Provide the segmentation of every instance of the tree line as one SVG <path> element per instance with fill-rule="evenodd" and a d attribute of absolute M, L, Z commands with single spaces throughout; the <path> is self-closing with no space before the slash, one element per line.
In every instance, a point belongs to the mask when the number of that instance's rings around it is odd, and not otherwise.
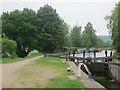
<path fill-rule="evenodd" d="M 109 31 L 113 41 L 113 48 L 117 51 L 115 52 L 120 53 L 120 2 L 116 3 L 116 4 L 114 8 L 111 12 L 111 15 L 106 16 L 105 18 L 108 22 L 107 26 L 110 31 Z"/>
<path fill-rule="evenodd" d="M 11 40 L 13 40 L 18 44 L 12 46 L 17 46 L 17 50 L 16 54 L 20 57 L 21 57 L 26 54 L 24 53 L 27 51 L 29 52 L 36 49 L 37 50 L 41 52 L 48 52 L 46 53 L 57 52 L 62 51 L 64 47 L 79 47 L 84 48 L 84 47 L 88 48 L 93 47 L 98 47 L 103 46 L 106 44 L 100 39 L 99 39 L 95 33 L 95 29 L 94 31 L 93 26 L 89 21 L 85 27 L 83 33 L 81 30 L 82 27 L 80 26 L 74 26 L 71 31 L 70 28 L 70 26 L 57 14 L 56 9 L 53 9 L 50 5 L 46 4 L 38 10 L 36 11 L 35 11 L 31 9 L 25 8 L 22 10 L 16 10 L 9 12 L 3 12 L 1 16 L 2 20 L 2 33 Z M 3 35 L 2 37 L 4 38 Z"/>

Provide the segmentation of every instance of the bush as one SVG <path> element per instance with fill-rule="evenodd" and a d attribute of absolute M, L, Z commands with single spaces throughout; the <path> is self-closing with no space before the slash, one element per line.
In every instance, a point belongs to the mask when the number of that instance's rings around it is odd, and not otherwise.
<path fill-rule="evenodd" d="M 36 50 L 34 50 L 32 51 L 28 54 L 28 56 L 32 55 L 37 54 L 40 52 Z"/>
<path fill-rule="evenodd" d="M 12 58 L 16 56 L 17 43 L 13 40 L 12 40 L 7 37 L 4 37 L 1 39 L 2 43 L 2 57 L 5 58 Z"/>

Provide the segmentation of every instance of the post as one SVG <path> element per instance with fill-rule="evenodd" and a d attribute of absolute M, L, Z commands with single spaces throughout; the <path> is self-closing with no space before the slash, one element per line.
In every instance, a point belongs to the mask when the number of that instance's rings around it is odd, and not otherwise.
<path fill-rule="evenodd" d="M 70 54 L 71 54 L 69 50 L 69 56 L 70 58 Z"/>
<path fill-rule="evenodd" d="M 94 58 L 96 58 L 96 51 L 94 49 Z"/>
<path fill-rule="evenodd" d="M 112 56 L 112 50 L 110 53 L 110 56 Z"/>
<path fill-rule="evenodd" d="M 105 50 L 105 55 L 107 58 L 107 50 Z M 105 62 L 107 62 L 107 59 L 105 59 Z"/>
<path fill-rule="evenodd" d="M 85 50 L 83 50 L 83 58 L 85 58 Z"/>
<path fill-rule="evenodd" d="M 66 53 L 66 62 L 68 59 L 68 53 Z"/>
<path fill-rule="evenodd" d="M 73 62 L 75 58 L 75 49 L 73 52 Z"/>
<path fill-rule="evenodd" d="M 108 60 L 111 61 L 112 61 L 112 50 L 110 53 L 111 59 Z"/>

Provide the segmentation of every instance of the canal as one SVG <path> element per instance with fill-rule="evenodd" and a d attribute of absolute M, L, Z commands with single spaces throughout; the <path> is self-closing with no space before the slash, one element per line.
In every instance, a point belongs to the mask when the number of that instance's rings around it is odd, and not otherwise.
<path fill-rule="evenodd" d="M 105 55 L 105 51 L 100 51 L 102 52 L 96 52 L 96 57 L 104 57 Z M 92 52 L 88 53 L 85 53 L 85 57 L 94 57 L 94 53 Z M 80 54 L 75 54 L 76 57 L 83 57 L 83 53 L 78 53 Z M 110 52 L 112 51 L 108 50 L 107 53 L 108 56 L 110 56 Z M 70 55 L 73 56 L 73 54 Z M 114 52 L 114 51 L 113 50 L 113 52 Z"/>
<path fill-rule="evenodd" d="M 92 73 L 91 71 L 92 75 L 92 78 L 96 81 L 102 85 L 106 88 L 108 89 L 111 88 L 116 88 L 116 89 L 117 90 L 118 87 L 119 89 L 120 88 L 120 84 L 114 79 L 109 69 L 104 69 L 106 70 L 102 72 L 98 72 Z M 105 51 L 101 51 L 103 52 L 98 52 L 96 53 L 96 57 L 104 57 L 105 55 Z M 92 53 L 87 53 L 86 52 L 85 57 L 94 57 L 94 54 Z M 81 53 L 79 54 L 75 54 L 76 57 L 83 57 L 83 54 Z M 108 51 L 107 54 L 109 56 L 110 56 L 110 52 L 112 51 Z M 71 55 L 72 57 L 72 54 Z"/>

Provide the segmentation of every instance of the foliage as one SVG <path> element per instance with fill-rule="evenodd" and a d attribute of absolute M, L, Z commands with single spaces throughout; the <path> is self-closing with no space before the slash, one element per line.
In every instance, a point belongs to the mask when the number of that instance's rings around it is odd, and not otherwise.
<path fill-rule="evenodd" d="M 54 52 L 55 50 L 59 50 L 63 48 L 65 42 L 64 41 L 67 31 L 67 26 L 62 19 L 61 20 L 58 14 L 57 14 L 55 9 L 54 9 L 50 6 L 49 5 L 45 5 L 45 6 L 40 8 L 37 13 L 37 15 L 40 20 L 38 27 L 39 28 L 41 29 L 41 37 L 43 38 L 40 38 L 40 43 L 39 43 L 42 47 L 43 50 L 41 51 Z"/>
<path fill-rule="evenodd" d="M 28 56 L 32 55 L 37 54 L 40 52 L 36 50 L 34 50 L 32 51 L 28 54 Z"/>
<path fill-rule="evenodd" d="M 107 26 L 110 31 L 110 35 L 111 35 L 113 41 L 113 45 L 116 51 L 119 52 L 120 52 L 120 41 L 119 43 L 120 39 L 120 2 L 117 4 L 116 5 L 113 11 L 112 10 L 112 14 L 110 16 L 106 16 L 105 18 L 108 22 Z"/>
<path fill-rule="evenodd" d="M 94 31 L 93 26 L 89 21 L 85 27 L 84 26 L 83 37 L 84 42 L 83 45 L 84 47 L 88 48 L 97 46 L 97 37 L 95 33 L 95 29 Z"/>
<path fill-rule="evenodd" d="M 5 34 L 3 34 L 3 38 L 0 40 L 2 43 L 2 57 L 5 58 L 11 58 L 12 56 L 12 58 L 16 56 L 16 52 L 17 44 L 14 40 L 12 40 L 5 36 Z"/>
<path fill-rule="evenodd" d="M 2 15 L 2 21 L 3 26 L 2 27 L 3 33 L 4 33 L 11 39 L 16 41 L 17 43 L 17 55 L 21 57 L 23 56 L 26 51 L 27 48 L 29 52 L 36 49 L 36 50 L 46 52 L 53 52 L 56 50 L 61 50 L 61 49 L 65 44 L 65 39 L 68 32 L 68 25 L 60 18 L 55 9 L 48 5 L 43 5 L 45 6 L 41 7 L 40 8 L 36 13 L 35 11 L 31 9 L 25 8 L 22 10 L 15 10 L 11 12 L 4 12 Z"/>
<path fill-rule="evenodd" d="M 71 39 L 72 43 L 72 46 L 76 47 L 80 47 L 82 42 L 81 41 L 81 27 L 79 26 L 74 26 L 70 34 Z"/>

